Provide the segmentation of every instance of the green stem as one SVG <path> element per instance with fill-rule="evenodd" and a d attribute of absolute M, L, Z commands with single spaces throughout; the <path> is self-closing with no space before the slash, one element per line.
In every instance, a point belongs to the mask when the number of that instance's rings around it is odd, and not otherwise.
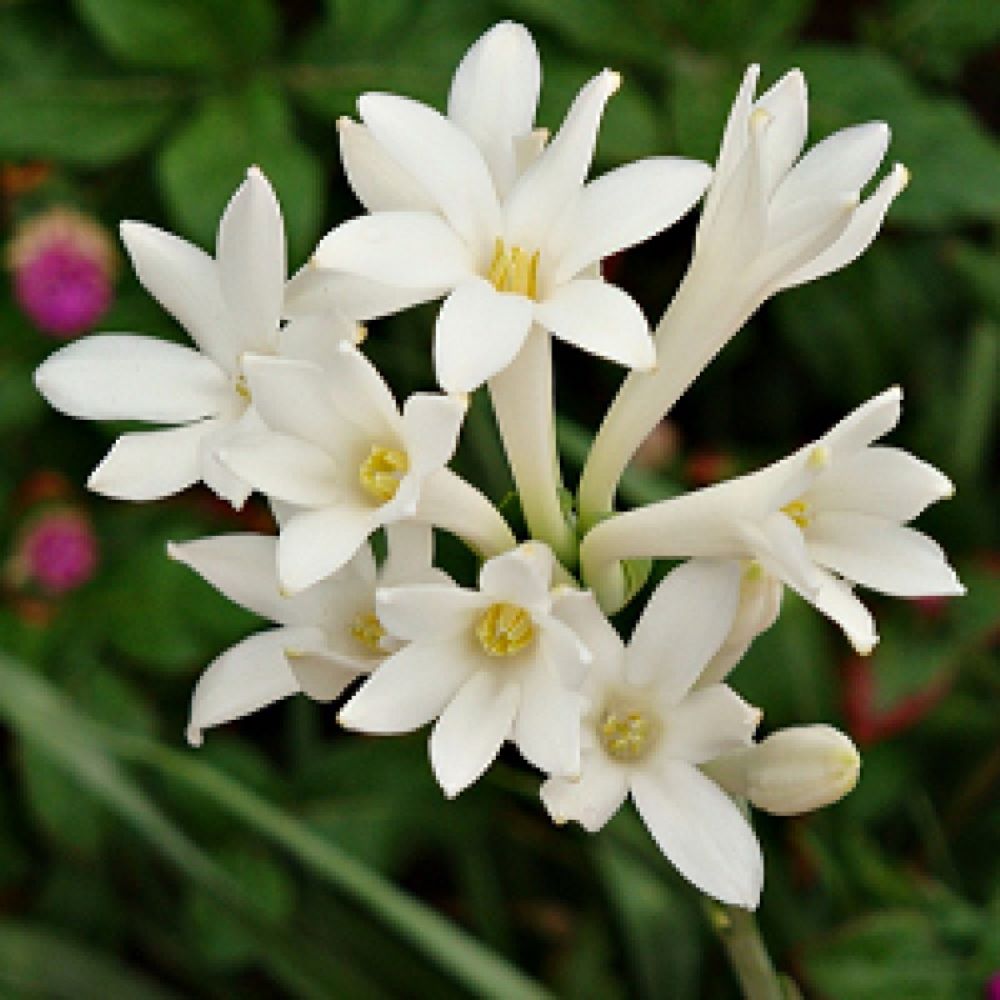
<path fill-rule="evenodd" d="M 783 987 L 768 953 L 753 914 L 745 909 L 706 901 L 709 921 L 724 948 L 734 973 L 740 985 L 745 1000 L 784 1000 L 789 995 Z"/>

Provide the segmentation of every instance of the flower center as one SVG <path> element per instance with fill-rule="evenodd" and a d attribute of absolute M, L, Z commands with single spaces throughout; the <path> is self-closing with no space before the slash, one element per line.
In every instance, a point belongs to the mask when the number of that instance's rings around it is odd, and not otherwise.
<path fill-rule="evenodd" d="M 636 709 L 618 710 L 609 708 L 604 713 L 598 725 L 598 736 L 604 751 L 614 760 L 628 763 L 640 760 L 647 755 L 652 746 L 658 731 L 657 720 L 645 713 Z"/>
<path fill-rule="evenodd" d="M 487 277 L 498 292 L 510 292 L 520 294 L 532 299 L 537 298 L 537 276 L 540 251 L 531 253 L 517 246 L 513 246 L 508 249 L 502 239 L 496 238 L 494 255 L 488 271 Z"/>
<path fill-rule="evenodd" d="M 350 626 L 350 633 L 355 640 L 370 651 L 382 653 L 381 640 L 387 634 L 385 629 L 374 612 L 362 612 L 357 615 Z"/>
<path fill-rule="evenodd" d="M 535 629 L 531 616 L 526 610 L 516 605 L 505 602 L 499 602 L 491 605 L 480 618 L 475 630 L 476 635 L 484 651 L 491 656 L 511 656 L 526 648 L 534 639 Z"/>
<path fill-rule="evenodd" d="M 382 503 L 390 501 L 395 495 L 402 479 L 410 468 L 407 454 L 402 450 L 373 445 L 368 455 L 361 464 L 359 470 L 359 482 L 370 496 Z"/>
<path fill-rule="evenodd" d="M 800 499 L 791 502 L 782 507 L 781 511 L 787 515 L 801 530 L 805 530 L 811 522 L 812 518 L 808 504 L 804 501 Z"/>

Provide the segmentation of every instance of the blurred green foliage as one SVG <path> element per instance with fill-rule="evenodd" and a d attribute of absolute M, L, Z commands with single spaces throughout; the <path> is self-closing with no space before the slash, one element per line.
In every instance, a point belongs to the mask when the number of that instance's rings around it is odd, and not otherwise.
<path fill-rule="evenodd" d="M 657 152 L 713 158 L 727 109 L 746 62 L 760 61 L 767 84 L 796 64 L 809 79 L 813 140 L 854 121 L 885 119 L 895 130 L 891 151 L 914 175 L 875 248 L 844 272 L 776 299 L 732 342 L 672 414 L 674 451 L 626 477 L 625 502 L 646 502 L 703 481 L 705 468 L 750 469 L 805 440 L 893 381 L 906 389 L 906 419 L 893 438 L 949 472 L 958 497 L 925 516 L 925 525 L 953 554 L 971 593 L 955 603 L 873 601 L 885 639 L 867 664 L 851 660 L 840 635 L 795 599 L 732 676 L 736 687 L 767 711 L 766 727 L 825 720 L 852 730 L 866 753 L 861 785 L 842 805 L 793 822 L 757 818 L 768 864 L 761 924 L 777 960 L 811 996 L 852 1000 L 977 997 L 1000 962 L 1000 677 L 994 651 L 1000 623 L 995 465 L 1000 331 L 1000 6 L 987 0 L 780 1 L 730 0 L 368 0 L 0 0 L 0 163 L 47 165 L 34 186 L 2 186 L 3 232 L 52 202 L 76 204 L 113 228 L 119 218 L 149 219 L 210 247 L 219 213 L 250 162 L 260 163 L 280 192 L 296 267 L 328 226 L 358 211 L 338 163 L 334 123 L 366 88 L 403 92 L 441 106 L 460 54 L 495 19 L 520 18 L 536 33 L 546 73 L 539 122 L 556 126 L 577 87 L 607 62 L 624 72 L 626 85 L 608 109 L 598 168 Z M 446 804 L 430 778 L 422 736 L 381 741 L 338 733 L 329 708 L 293 700 L 212 735 L 198 754 L 181 746 L 188 695 L 201 668 L 256 624 L 163 554 L 165 541 L 245 527 L 266 517 L 258 507 L 237 519 L 200 492 L 157 505 L 119 505 L 84 495 L 81 485 L 108 445 L 114 429 L 74 423 L 48 411 L 32 390 L 29 374 L 53 345 L 20 314 L 7 290 L 0 297 L 0 563 L 10 556 L 39 470 L 55 470 L 75 485 L 62 497 L 90 511 L 101 539 L 101 570 L 84 588 L 59 600 L 0 591 L 0 716 L 5 749 L 0 797 L 0 994 L 71 998 L 521 996 L 726 998 L 737 991 L 694 894 L 674 877 L 634 817 L 621 814 L 599 838 L 549 825 L 536 801 L 537 780 L 512 756 L 458 801 Z M 620 375 L 605 364 L 558 350 L 560 437 L 571 482 Z M 688 260 L 693 226 L 689 221 L 623 257 L 615 274 L 656 320 Z M 430 385 L 428 310 L 376 325 L 369 349 L 400 394 Z M 510 485 L 487 406 L 474 400 L 458 464 L 500 502 Z M 102 328 L 181 336 L 127 274 Z M 444 559 L 461 575 L 472 565 L 443 539 Z"/>

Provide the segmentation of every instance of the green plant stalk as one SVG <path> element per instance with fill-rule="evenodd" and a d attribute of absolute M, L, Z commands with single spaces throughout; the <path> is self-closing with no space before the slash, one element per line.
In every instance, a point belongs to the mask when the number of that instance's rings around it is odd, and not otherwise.
<path fill-rule="evenodd" d="M 705 906 L 709 922 L 722 944 L 746 1000 L 784 1000 L 787 996 L 769 955 L 752 912 L 741 908 L 707 901 Z"/>

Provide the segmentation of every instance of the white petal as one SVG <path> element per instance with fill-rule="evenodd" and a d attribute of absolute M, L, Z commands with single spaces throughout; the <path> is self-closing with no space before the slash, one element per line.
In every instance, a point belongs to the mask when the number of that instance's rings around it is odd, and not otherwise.
<path fill-rule="evenodd" d="M 882 122 L 870 122 L 849 127 L 832 134 L 812 148 L 787 175 L 772 199 L 772 211 L 779 212 L 798 202 L 821 195 L 842 194 L 857 194 L 871 179 L 885 155 L 890 136 L 889 127 Z"/>
<path fill-rule="evenodd" d="M 541 648 L 544 655 L 555 667 L 563 685 L 574 690 L 580 689 L 587 677 L 593 658 L 592 652 L 577 634 L 564 622 L 557 618 L 549 617 L 544 621 L 541 637 Z"/>
<path fill-rule="evenodd" d="M 585 699 L 577 692 L 567 689 L 555 664 L 541 660 L 522 674 L 521 696 L 514 728 L 513 740 L 527 761 L 548 775 L 577 776 L 580 770 L 580 724 Z"/>
<path fill-rule="evenodd" d="M 241 508 L 253 491 L 253 486 L 224 465 L 218 457 L 218 451 L 239 435 L 246 433 L 259 433 L 264 429 L 263 424 L 253 407 L 247 407 L 238 419 L 221 419 L 215 422 L 217 426 L 202 438 L 200 446 L 201 477 L 206 486 L 237 510 Z"/>
<path fill-rule="evenodd" d="M 697 161 L 670 157 L 654 157 L 628 164 L 601 176 L 584 187 L 565 235 L 566 248 L 555 271 L 554 282 L 561 284 L 576 276 L 583 268 L 614 253 L 640 243 L 670 226 L 690 210 L 703 193 L 711 177 L 711 169 L 705 164 Z"/>
<path fill-rule="evenodd" d="M 684 877 L 706 894 L 728 904 L 756 910 L 763 883 L 763 858 L 755 835 L 737 807 L 719 787 L 693 766 L 683 761 L 663 761 L 655 771 L 639 771 L 631 778 L 631 790 L 638 812 L 661 850 Z"/>
<path fill-rule="evenodd" d="M 313 260 L 317 266 L 346 272 L 399 288 L 425 291 L 453 287 L 474 272 L 475 262 L 469 249 L 447 222 L 435 214 L 411 211 L 377 212 L 348 221 L 328 233 L 318 244 Z"/>
<path fill-rule="evenodd" d="M 345 343 L 340 346 L 338 359 L 326 368 L 330 395 L 343 419 L 350 421 L 367 434 L 386 444 L 394 447 L 402 443 L 403 426 L 397 403 L 388 385 L 376 368 L 359 350 Z"/>
<path fill-rule="evenodd" d="M 426 573 L 436 574 L 440 572 L 432 568 L 434 545 L 433 531 L 429 525 L 411 521 L 402 521 L 386 526 L 387 555 L 379 570 L 378 578 L 382 587 L 390 587 L 405 583 L 432 582 L 433 577 L 424 578 Z M 439 582 L 447 582 L 447 575 L 443 574 Z"/>
<path fill-rule="evenodd" d="M 298 271 L 286 285 L 284 315 L 289 318 L 309 317 L 314 314 L 336 311 L 360 321 L 387 316 L 423 302 L 432 300 L 446 294 L 447 286 L 424 288 L 403 288 L 350 274 L 327 270 L 311 262 Z"/>
<path fill-rule="evenodd" d="M 775 512 L 758 522 L 741 524 L 740 528 L 750 556 L 758 560 L 767 572 L 777 577 L 804 595 L 816 593 L 820 583 L 820 575 L 814 564 L 801 531 L 792 519 L 783 512 Z"/>
<path fill-rule="evenodd" d="M 505 196 L 517 175 L 514 141 L 532 130 L 541 82 L 541 68 L 538 53 L 530 33 L 521 25 L 505 21 L 489 29 L 465 54 L 454 75 L 448 101 L 448 116 L 475 140 L 489 166 L 500 196 Z"/>
<path fill-rule="evenodd" d="M 460 645 L 450 641 L 414 643 L 394 654 L 383 662 L 341 710 L 338 719 L 345 727 L 371 733 L 403 733 L 419 728 L 439 715 L 470 676 L 470 664 Z"/>
<path fill-rule="evenodd" d="M 282 527 L 278 549 L 278 576 L 283 589 L 293 594 L 303 590 L 336 572 L 351 559 L 379 524 L 371 509 L 338 506 L 297 514 Z"/>
<path fill-rule="evenodd" d="M 308 361 L 326 368 L 335 363 L 340 343 L 355 344 L 363 335 L 363 327 L 339 311 L 330 310 L 321 314 L 294 318 L 279 331 L 278 353 L 280 357 L 293 360 Z"/>
<path fill-rule="evenodd" d="M 544 543 L 528 542 L 511 551 L 488 560 L 480 570 L 479 587 L 481 592 L 493 599 L 517 604 L 539 614 L 547 613 L 551 603 L 550 590 L 554 565 L 554 557 L 551 550 Z"/>
<path fill-rule="evenodd" d="M 533 310 L 532 302 L 523 296 L 509 293 L 499 293 L 485 280 L 474 278 L 461 283 L 444 302 L 436 322 L 434 340 L 434 366 L 439 385 L 447 392 L 471 392 L 492 376 L 506 368 L 521 349 L 531 327 Z"/>
<path fill-rule="evenodd" d="M 237 337 L 230 314 L 223 298 L 215 261 L 202 250 L 171 234 L 144 223 L 125 221 L 120 224 L 120 233 L 140 282 L 146 289 L 189 333 L 200 349 L 228 371 L 232 367 L 238 352 Z"/>
<path fill-rule="evenodd" d="M 244 640 L 217 658 L 200 677 L 193 695 L 187 737 L 192 746 L 201 746 L 203 730 L 240 718 L 300 691 L 300 686 L 290 668 L 285 656 L 285 649 L 315 641 L 317 635 L 309 630 L 287 629 L 281 628 L 258 633 Z"/>
<path fill-rule="evenodd" d="M 680 703 L 669 711 L 662 740 L 662 752 L 668 756 L 697 764 L 750 745 L 762 713 L 739 697 L 734 691 L 724 684 L 714 684 L 692 692 Z"/>
<path fill-rule="evenodd" d="M 400 165 L 372 135 L 367 127 L 347 117 L 341 117 L 337 123 L 341 157 L 348 182 L 362 205 L 370 212 L 402 210 L 435 211 L 437 207 L 421 184 Z"/>
<path fill-rule="evenodd" d="M 405 402 L 403 413 L 403 435 L 413 472 L 421 478 L 435 469 L 445 466 L 454 455 L 466 410 L 466 401 L 459 399 L 425 393 L 416 393 Z"/>
<path fill-rule="evenodd" d="M 878 516 L 851 512 L 821 512 L 808 528 L 808 545 L 814 560 L 845 578 L 885 594 L 906 597 L 964 594 L 965 590 L 959 582 L 941 547 L 926 535 Z"/>
<path fill-rule="evenodd" d="M 733 623 L 739 599 L 741 569 L 738 563 L 726 561 L 692 560 L 673 569 L 657 587 L 634 630 L 627 654 L 627 676 L 630 684 L 640 686 L 655 684 L 659 695 L 669 704 L 677 704 L 691 688 L 701 671 L 721 646 Z"/>
<path fill-rule="evenodd" d="M 850 511 L 881 516 L 897 522 L 906 522 L 915 518 L 930 504 L 953 495 L 955 487 L 946 476 L 931 465 L 900 449 L 882 446 L 869 446 L 833 464 L 809 491 L 809 501 L 818 509 L 826 511 Z"/>
<path fill-rule="evenodd" d="M 762 109 L 772 117 L 772 124 L 764 136 L 765 190 L 769 195 L 780 182 L 799 155 L 805 140 L 808 121 L 806 82 L 800 70 L 795 69 L 787 73 L 755 102 L 755 108 Z"/>
<path fill-rule="evenodd" d="M 478 592 L 449 584 L 426 583 L 380 588 L 377 594 L 378 618 L 391 633 L 404 640 L 442 640 L 467 633 L 471 636 L 478 617 L 488 603 Z"/>
<path fill-rule="evenodd" d="M 269 431 L 235 436 L 219 451 L 220 459 L 237 475 L 262 492 L 301 507 L 323 507 L 338 501 L 342 495 L 342 489 L 338 484 L 338 469 L 330 455 L 316 445 L 296 437 Z"/>
<path fill-rule="evenodd" d="M 598 130 L 606 102 L 620 85 L 620 75 L 605 69 L 585 85 L 577 95 L 558 133 L 528 170 L 517 181 L 505 206 L 506 234 L 512 244 L 524 248 L 541 249 L 552 224 L 572 199 L 576 198 L 589 170 L 596 143 Z"/>
<path fill-rule="evenodd" d="M 220 221 L 217 240 L 217 261 L 223 294 L 234 323 L 237 340 L 241 350 L 261 352 L 272 350 L 276 343 L 286 275 L 286 253 L 284 225 L 275 193 L 259 168 L 250 167 L 246 178 L 231 199 Z"/>
<path fill-rule="evenodd" d="M 563 621 L 588 651 L 591 657 L 587 685 L 588 690 L 624 681 L 625 647 L 618 633 L 601 610 L 590 591 L 566 591 L 556 592 L 553 602 L 553 613 L 559 620 Z"/>
<path fill-rule="evenodd" d="M 474 250 L 491 245 L 499 230 L 499 206 L 491 175 L 480 151 L 468 135 L 433 108 L 407 98 L 386 94 L 365 94 L 359 99 L 358 106 L 362 118 L 376 139 L 403 168 L 427 191 L 457 234 Z"/>
<path fill-rule="evenodd" d="M 324 703 L 336 700 L 358 676 L 371 668 L 366 666 L 363 670 L 358 669 L 355 662 L 349 663 L 334 655 L 327 654 L 322 651 L 312 652 L 303 652 L 296 649 L 292 649 L 287 652 L 288 663 L 302 691 L 314 700 Z"/>
<path fill-rule="evenodd" d="M 652 370 L 656 361 L 656 353 L 647 322 L 636 302 L 621 289 L 598 280 L 578 279 L 561 286 L 535 308 L 535 320 L 560 338 L 590 353 L 641 371 Z"/>
<path fill-rule="evenodd" d="M 578 780 L 554 777 L 543 783 L 540 792 L 542 801 L 552 820 L 559 825 L 573 820 L 579 823 L 589 832 L 594 833 L 600 830 L 622 805 L 628 793 L 628 770 L 608 760 L 601 751 L 591 751 L 583 754 L 581 761 L 581 772 Z"/>
<path fill-rule="evenodd" d="M 202 475 L 201 446 L 205 437 L 218 429 L 220 421 L 205 420 L 197 423 L 167 430 L 129 433 L 118 438 L 111 450 L 90 476 L 87 483 L 88 488 L 102 495 L 119 499 L 142 501 L 162 498 L 179 492 L 199 481 Z"/>
<path fill-rule="evenodd" d="M 871 195 L 858 207 L 841 236 L 827 249 L 783 280 L 781 288 L 785 289 L 797 286 L 829 274 L 846 266 L 861 255 L 873 241 L 892 202 L 905 188 L 910 175 L 904 166 L 897 164 Z"/>
<path fill-rule="evenodd" d="M 50 404 L 67 415 L 81 419 L 108 420 L 141 420 L 166 424 L 186 422 L 218 414 L 229 405 L 234 392 L 225 373 L 215 362 L 188 347 L 146 336 L 104 334 L 89 336 L 73 341 L 50 356 L 35 373 L 35 385 Z"/>
<path fill-rule="evenodd" d="M 510 734 L 520 695 L 518 685 L 489 670 L 479 670 L 470 677 L 443 711 L 431 735 L 430 746 L 431 764 L 437 779 L 448 798 L 454 797 L 479 778 L 495 759 L 504 741 Z"/>
<path fill-rule="evenodd" d="M 901 414 L 902 390 L 897 386 L 893 386 L 867 401 L 838 422 L 818 443 L 830 451 L 829 462 L 831 466 L 845 457 L 853 454 L 885 435 L 897 425 Z"/>
<path fill-rule="evenodd" d="M 863 656 L 871 653 L 878 641 L 878 635 L 873 617 L 866 607 L 853 593 L 850 587 L 832 574 L 822 570 L 821 587 L 817 593 L 802 595 L 822 613 L 838 625 L 842 630 L 854 649 Z"/>

